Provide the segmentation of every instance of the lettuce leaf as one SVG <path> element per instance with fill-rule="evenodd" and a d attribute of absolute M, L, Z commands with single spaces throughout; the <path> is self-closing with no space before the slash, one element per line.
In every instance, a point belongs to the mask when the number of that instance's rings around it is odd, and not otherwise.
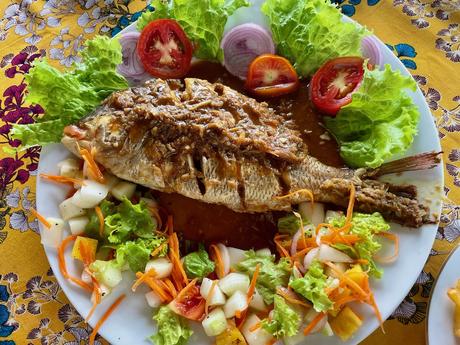
<path fill-rule="evenodd" d="M 194 55 L 198 58 L 205 60 L 216 61 L 223 61 L 223 52 L 220 47 L 220 43 L 228 17 L 241 7 L 249 6 L 248 0 L 174 0 L 169 2 L 161 0 L 154 0 L 152 3 L 156 10 L 152 12 L 148 11 L 142 14 L 138 22 L 137 27 L 140 32 L 149 22 L 161 18 L 170 18 L 176 20 L 184 30 L 188 37 L 194 44 L 196 48 Z"/>
<path fill-rule="evenodd" d="M 89 218 L 89 221 L 85 228 L 85 232 L 89 237 L 97 239 L 102 242 L 106 242 L 106 237 L 102 238 L 99 233 L 99 219 L 94 209 L 90 209 L 88 214 Z M 113 214 L 116 213 L 116 207 L 114 203 L 105 199 L 99 205 L 101 209 L 104 219 Z M 107 233 L 107 230 L 104 230 L 104 233 Z"/>
<path fill-rule="evenodd" d="M 286 303 L 282 297 L 275 295 L 274 300 L 274 310 L 273 315 L 271 319 L 264 319 L 262 322 L 262 326 L 266 331 L 270 333 L 277 338 L 289 337 L 297 334 L 299 326 L 301 320 L 299 314 Z"/>
<path fill-rule="evenodd" d="M 157 323 L 158 332 L 150 337 L 150 339 L 154 345 L 186 345 L 193 332 L 187 324 L 186 320 L 175 314 L 168 306 L 161 306 L 153 317 L 153 318 Z"/>
<path fill-rule="evenodd" d="M 324 273 L 321 263 L 314 259 L 309 269 L 303 278 L 294 279 L 289 285 L 294 291 L 301 295 L 312 303 L 315 310 L 319 312 L 323 312 L 328 310 L 332 307 L 333 303 L 329 298 L 325 290 L 328 284 L 327 277 Z"/>
<path fill-rule="evenodd" d="M 116 250 L 116 259 L 118 263 L 122 268 L 126 262 L 132 272 L 143 272 L 148 261 L 149 261 L 151 252 L 157 248 L 167 240 L 159 235 L 154 238 L 150 239 L 143 239 L 139 238 L 133 241 L 128 241 L 118 246 Z M 165 256 L 168 249 L 166 245 L 159 254 L 158 256 Z"/>
<path fill-rule="evenodd" d="M 291 271 L 289 261 L 285 258 L 281 258 L 278 263 L 275 263 L 275 256 L 259 255 L 252 250 L 245 252 L 245 259 L 237 264 L 237 270 L 252 276 L 258 263 L 261 265 L 256 285 L 258 291 L 262 296 L 264 300 L 267 304 L 272 304 L 274 301 L 274 297 L 276 293 L 276 288 L 280 286 L 287 286 Z"/>
<path fill-rule="evenodd" d="M 189 254 L 184 257 L 184 268 L 186 273 L 189 278 L 199 278 L 201 279 L 207 276 L 214 271 L 215 265 L 213 261 L 211 261 L 208 254 L 201 244 L 198 251 Z"/>
<path fill-rule="evenodd" d="M 336 249 L 343 251 L 353 257 L 367 260 L 369 263 L 368 267 L 364 268 L 368 270 L 369 275 L 376 278 L 382 278 L 383 270 L 378 267 L 372 257 L 381 249 L 381 244 L 373 238 L 376 233 L 388 231 L 390 228 L 389 224 L 385 221 L 381 214 L 376 212 L 372 214 L 354 213 L 352 219 L 352 226 L 350 233 L 357 235 L 362 239 L 352 247 L 334 245 Z M 344 216 L 331 220 L 332 225 L 340 227 L 345 224 L 345 216 Z"/>
<path fill-rule="evenodd" d="M 22 148 L 47 144 L 60 141 L 64 127 L 77 121 L 89 113 L 100 104 L 102 100 L 115 91 L 127 88 L 128 84 L 126 80 L 116 72 L 116 66 L 122 62 L 121 46 L 117 39 L 112 39 L 102 36 L 96 36 L 95 38 L 86 42 L 86 47 L 81 53 L 82 61 L 74 66 L 73 70 L 62 72 L 50 65 L 46 59 L 35 62 L 29 73 L 25 76 L 29 91 L 26 101 L 32 103 L 39 104 L 45 109 L 45 115 L 37 120 L 36 124 L 20 125 L 13 125 L 13 137 L 22 141 Z"/>
<path fill-rule="evenodd" d="M 357 26 L 353 23 L 342 22 L 342 13 L 328 0 L 311 0 L 307 1 L 289 0 L 266 0 L 262 7 L 262 12 L 267 16 L 273 36 L 279 54 L 289 59 L 299 74 L 303 76 L 309 76 L 328 60 L 341 56 L 361 56 L 361 39 L 369 33 L 363 28 Z"/>
<path fill-rule="evenodd" d="M 288 234 L 293 235 L 300 229 L 301 223 L 301 219 L 293 214 L 289 214 L 289 215 L 279 218 L 277 224 L 279 232 Z"/>
<path fill-rule="evenodd" d="M 410 147 L 417 132 L 417 127 L 420 115 L 417 107 L 410 96 L 406 92 L 406 90 L 416 90 L 416 83 L 411 77 L 401 75 L 400 71 L 392 71 L 390 65 L 385 65 L 385 70 L 376 69 L 371 71 L 366 68 L 363 81 L 361 86 L 352 96 L 352 102 L 341 109 L 335 118 L 324 118 L 327 127 L 339 142 L 341 156 L 350 167 L 368 167 L 375 168 L 379 166 L 387 159 L 398 153 L 402 153 Z"/>

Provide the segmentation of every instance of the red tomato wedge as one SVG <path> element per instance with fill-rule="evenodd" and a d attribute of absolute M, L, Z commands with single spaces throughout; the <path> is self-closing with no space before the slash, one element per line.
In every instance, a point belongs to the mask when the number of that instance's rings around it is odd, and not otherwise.
<path fill-rule="evenodd" d="M 249 68 L 245 86 L 248 90 L 257 95 L 265 97 L 275 97 L 291 93 L 297 90 L 300 84 L 297 73 L 288 60 L 280 56 L 269 54 L 265 54 L 254 59 Z"/>
<path fill-rule="evenodd" d="M 318 111 L 326 115 L 335 116 L 343 106 L 349 104 L 352 100 L 352 94 L 360 87 L 364 74 L 364 69 L 363 67 L 364 59 L 360 57 L 339 57 L 326 62 L 313 76 L 310 83 L 309 89 L 311 101 Z"/>
<path fill-rule="evenodd" d="M 148 24 L 141 33 L 137 46 L 137 52 L 145 70 L 155 77 L 167 79 L 168 78 L 180 78 L 184 76 L 190 68 L 193 50 L 192 44 L 181 27 L 175 20 L 167 19 L 158 19 Z"/>
<path fill-rule="evenodd" d="M 206 302 L 204 298 L 201 296 L 200 291 L 198 286 L 193 286 L 182 296 L 178 295 L 182 298 L 176 298 L 169 304 L 169 308 L 177 314 L 191 320 L 201 321 L 203 319 L 205 312 L 205 306 Z"/>

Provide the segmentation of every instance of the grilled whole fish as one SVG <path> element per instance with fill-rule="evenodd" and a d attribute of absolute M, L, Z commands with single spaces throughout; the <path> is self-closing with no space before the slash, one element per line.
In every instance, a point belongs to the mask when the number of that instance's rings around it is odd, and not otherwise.
<path fill-rule="evenodd" d="M 183 81 L 158 79 L 149 81 L 144 85 L 117 92 L 108 97 L 99 108 L 75 125 L 66 127 L 62 143 L 75 154 L 79 155 L 79 147 L 93 150 L 97 162 L 117 177 L 160 191 L 180 194 L 201 201 L 224 205 L 238 212 L 264 212 L 270 210 L 291 210 L 291 205 L 311 199 L 306 190 L 310 190 L 316 201 L 335 204 L 343 207 L 347 206 L 352 183 L 356 190 L 355 209 L 365 212 L 380 212 L 385 218 L 408 226 L 417 227 L 432 220 L 426 207 L 417 202 L 415 186 L 396 186 L 374 180 L 376 176 L 384 173 L 431 168 L 437 163 L 436 154 L 423 154 L 419 156 L 390 163 L 375 171 L 344 169 L 327 166 L 308 154 L 308 149 L 297 131 L 293 129 L 265 103 L 260 103 L 220 83 L 212 84 L 204 80 L 188 78 Z"/>

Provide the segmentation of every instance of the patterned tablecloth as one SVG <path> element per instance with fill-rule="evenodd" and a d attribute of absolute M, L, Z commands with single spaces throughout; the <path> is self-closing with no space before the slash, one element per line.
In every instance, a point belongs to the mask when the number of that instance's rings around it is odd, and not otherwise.
<path fill-rule="evenodd" d="M 446 198 L 440 227 L 429 260 L 409 294 L 385 323 L 386 335 L 377 330 L 364 344 L 424 344 L 428 299 L 441 264 L 460 236 L 460 134 L 460 0 L 335 0 L 341 7 L 343 12 L 371 28 L 401 60 L 414 76 L 426 98 L 438 128 L 443 149 L 446 172 L 445 191 Z M 35 178 L 40 150 L 36 148 L 11 156 L 0 149 L 0 344 L 86 344 L 91 330 L 68 301 L 54 278 L 40 243 L 37 222 L 27 212 L 35 203 Z M 40 106 L 24 103 L 24 97 L 27 87 L 24 77 L 34 59 L 44 55 L 57 66 L 69 66 L 79 59 L 77 55 L 86 39 L 96 34 L 114 35 L 137 18 L 148 5 L 144 0 L 0 0 L 0 142 L 2 148 L 17 147 L 19 143 L 11 139 L 10 132 L 12 123 L 30 123 L 44 111 Z M 107 343 L 99 337 L 98 344 Z"/>

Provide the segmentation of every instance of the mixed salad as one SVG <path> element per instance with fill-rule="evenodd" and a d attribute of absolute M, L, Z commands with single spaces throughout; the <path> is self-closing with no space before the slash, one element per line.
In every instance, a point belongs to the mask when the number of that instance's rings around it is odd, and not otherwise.
<path fill-rule="evenodd" d="M 159 329 L 151 338 L 156 345 L 184 345 L 192 334 L 188 322 L 200 322 L 208 337 L 215 337 L 216 344 L 272 344 L 280 340 L 287 344 L 296 344 L 309 334 L 320 332 L 348 340 L 363 324 L 361 316 L 353 309 L 353 302 L 368 304 L 382 322 L 369 282 L 369 278 L 381 278 L 382 272 L 377 263 L 394 261 L 398 254 L 398 240 L 380 214 L 353 213 L 354 193 L 352 189 L 347 213 L 325 209 L 324 205 L 312 202 L 298 205 L 297 211 L 280 219 L 275 239 L 276 252 L 269 249 L 243 251 L 220 244 L 186 246 L 174 229 L 172 216 L 164 213 L 149 191 L 104 172 L 88 150 L 81 150 L 82 161 L 69 159 L 60 163 L 60 176 L 41 175 L 41 178 L 71 186 L 69 197 L 60 204 L 61 218 L 47 218 L 34 211 L 47 230 L 42 233 L 43 245 L 58 248 L 60 269 L 64 277 L 92 294 L 93 307 L 87 318 L 91 318 L 94 310 L 120 283 L 123 271 L 132 271 L 137 277 L 131 290 L 144 283 L 152 290 L 145 295 Z M 300 84 L 309 81 L 309 101 L 322 117 L 325 125 L 340 145 L 341 156 L 350 167 L 378 167 L 387 159 L 406 150 L 410 146 L 417 131 L 419 111 L 406 91 L 416 89 L 415 81 L 383 65 L 380 45 L 367 29 L 343 20 L 339 10 L 327 0 L 266 0 L 261 9 L 269 25 L 265 27 L 252 23 L 243 24 L 224 32 L 228 17 L 240 8 L 251 5 L 247 0 L 153 0 L 155 11 L 144 13 L 137 23 L 138 31 L 112 39 L 98 36 L 87 42 L 80 62 L 68 71 L 60 72 L 44 60 L 37 62 L 26 77 L 29 87 L 28 102 L 41 104 L 47 113 L 34 124 L 14 126 L 14 136 L 27 147 L 60 141 L 64 127 L 77 121 L 91 112 L 110 94 L 151 78 L 183 78 L 189 70 L 194 58 L 222 63 L 230 73 L 244 80 L 247 92 L 259 98 L 273 98 L 296 92 Z M 72 256 L 83 263 L 82 276 L 74 277 L 67 272 L 64 251 L 73 242 Z M 380 237 L 394 241 L 395 253 L 390 257 L 379 257 Z M 101 324 L 122 300 L 121 296 L 94 329 L 90 339 L 91 344 Z M 72 235 L 61 240 L 68 227 Z"/>

